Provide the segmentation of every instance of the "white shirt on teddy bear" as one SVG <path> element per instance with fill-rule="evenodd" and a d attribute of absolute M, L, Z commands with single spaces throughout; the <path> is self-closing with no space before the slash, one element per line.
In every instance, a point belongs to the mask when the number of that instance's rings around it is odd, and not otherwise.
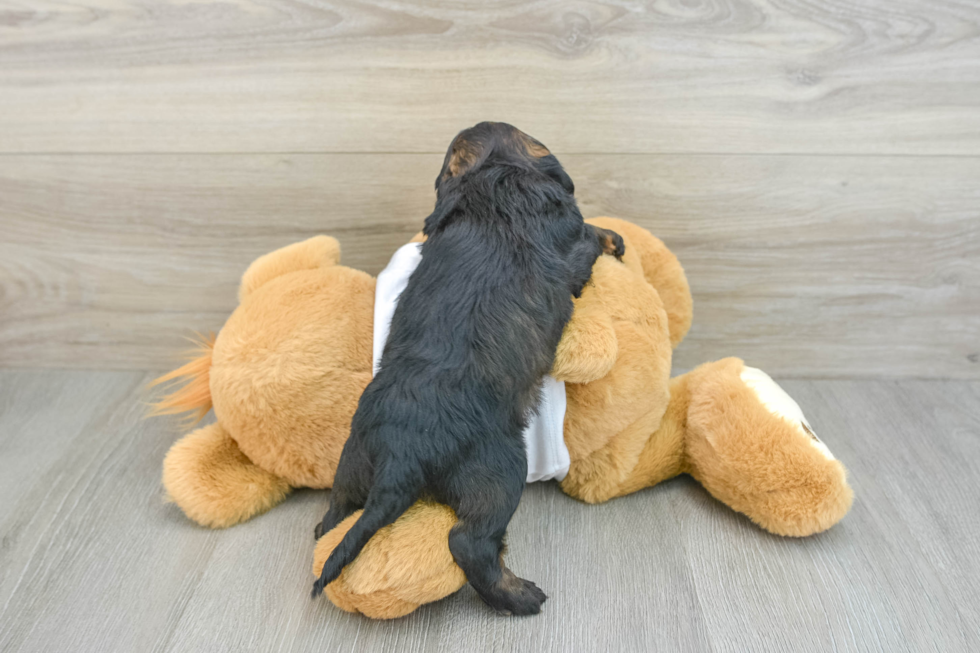
<path fill-rule="evenodd" d="M 542 382 L 541 401 L 536 414 L 532 416 L 524 433 L 528 465 L 527 482 L 555 479 L 560 481 L 566 477 L 570 464 L 570 456 L 563 438 L 563 424 L 566 407 L 565 383 L 546 375 Z M 373 372 L 377 372 L 395 308 L 400 295 L 406 286 L 410 276 L 421 260 L 421 243 L 410 243 L 397 250 L 386 267 L 377 277 L 374 317 L 373 352 Z"/>

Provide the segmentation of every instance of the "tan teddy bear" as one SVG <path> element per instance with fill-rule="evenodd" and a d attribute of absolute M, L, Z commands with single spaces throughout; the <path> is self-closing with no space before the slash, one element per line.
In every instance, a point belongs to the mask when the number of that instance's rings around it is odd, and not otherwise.
<path fill-rule="evenodd" d="M 662 242 L 638 226 L 608 217 L 588 221 L 619 232 L 627 244 L 623 261 L 601 256 L 559 345 L 552 376 L 566 385 L 564 439 L 571 463 L 560 485 L 565 493 L 593 504 L 645 488 L 682 473 L 693 475 L 716 498 L 776 535 L 803 536 L 827 529 L 847 514 L 853 496 L 843 467 L 816 436 L 795 402 L 765 374 L 733 358 L 716 361 L 670 380 L 671 351 L 685 335 L 691 323 L 691 296 L 681 265 Z M 186 383 L 157 404 L 158 412 L 206 411 L 213 405 L 217 422 L 189 433 L 172 447 L 164 463 L 163 481 L 170 497 L 197 523 L 217 528 L 239 523 L 278 504 L 293 487 L 329 488 L 360 394 L 371 378 L 375 278 L 339 265 L 340 245 L 333 238 L 318 236 L 262 256 L 251 265 L 242 279 L 239 305 L 216 338 L 203 344 L 199 357 L 157 381 L 182 380 Z M 456 518 L 448 507 L 418 502 L 395 523 L 379 531 L 356 559 L 326 591 L 337 606 L 378 618 L 397 617 L 458 590 L 467 581 L 448 550 L 447 535 Z M 321 537 L 315 550 L 314 575 L 360 512 Z"/>

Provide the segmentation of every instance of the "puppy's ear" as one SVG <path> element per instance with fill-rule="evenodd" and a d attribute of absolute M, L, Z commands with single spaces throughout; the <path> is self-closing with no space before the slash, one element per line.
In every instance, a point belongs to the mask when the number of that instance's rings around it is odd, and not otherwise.
<path fill-rule="evenodd" d="M 520 140 L 528 156 L 538 159 L 551 155 L 550 150 L 542 143 L 536 139 L 522 132 L 518 132 Z"/>
<path fill-rule="evenodd" d="M 442 168 L 436 180 L 437 201 L 433 213 L 425 219 L 423 234 L 427 237 L 431 235 L 448 221 L 456 206 L 459 199 L 459 183 L 462 176 L 480 165 L 487 157 L 492 146 L 491 141 L 462 132 L 455 137 L 446 154 Z"/>
<path fill-rule="evenodd" d="M 458 178 L 474 168 L 480 160 L 485 158 L 487 148 L 486 144 L 460 133 L 453 141 L 446 155 L 440 175 L 436 183 L 437 190 L 441 183 L 449 179 Z"/>
<path fill-rule="evenodd" d="M 446 174 L 451 177 L 457 177 L 461 176 L 473 168 L 477 161 L 480 148 L 479 144 L 466 140 L 461 137 L 457 137 L 451 147 L 446 167 Z"/>

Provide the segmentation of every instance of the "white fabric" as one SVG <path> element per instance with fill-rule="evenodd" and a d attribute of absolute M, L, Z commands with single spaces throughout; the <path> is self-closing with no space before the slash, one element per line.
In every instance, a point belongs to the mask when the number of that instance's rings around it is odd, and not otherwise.
<path fill-rule="evenodd" d="M 760 369 L 745 366 L 740 375 L 741 380 L 754 392 L 759 400 L 769 412 L 788 421 L 806 440 L 811 445 L 829 460 L 836 460 L 829 449 L 816 435 L 803 413 L 798 403 L 794 400 L 768 375 Z"/>
<path fill-rule="evenodd" d="M 560 481 L 566 477 L 570 464 L 570 456 L 563 437 L 563 425 L 566 405 L 565 383 L 546 376 L 542 385 L 541 401 L 536 415 L 532 416 L 524 435 L 528 466 L 527 482 L 555 479 Z M 406 286 L 410 276 L 421 260 L 421 243 L 410 243 L 397 250 L 386 268 L 377 277 L 374 316 L 373 371 L 377 373 L 393 315 L 399 296 Z"/>

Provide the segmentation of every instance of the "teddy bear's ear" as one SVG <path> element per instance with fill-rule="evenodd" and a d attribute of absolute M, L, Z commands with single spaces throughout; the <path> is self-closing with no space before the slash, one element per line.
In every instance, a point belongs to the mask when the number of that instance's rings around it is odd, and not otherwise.
<path fill-rule="evenodd" d="M 239 290 L 239 302 L 243 301 L 250 293 L 272 279 L 287 273 L 303 270 L 311 270 L 336 265 L 340 262 L 341 250 L 339 242 L 334 238 L 323 235 L 318 235 L 301 242 L 295 243 L 276 250 L 257 259 L 249 266 L 242 278 Z"/>

